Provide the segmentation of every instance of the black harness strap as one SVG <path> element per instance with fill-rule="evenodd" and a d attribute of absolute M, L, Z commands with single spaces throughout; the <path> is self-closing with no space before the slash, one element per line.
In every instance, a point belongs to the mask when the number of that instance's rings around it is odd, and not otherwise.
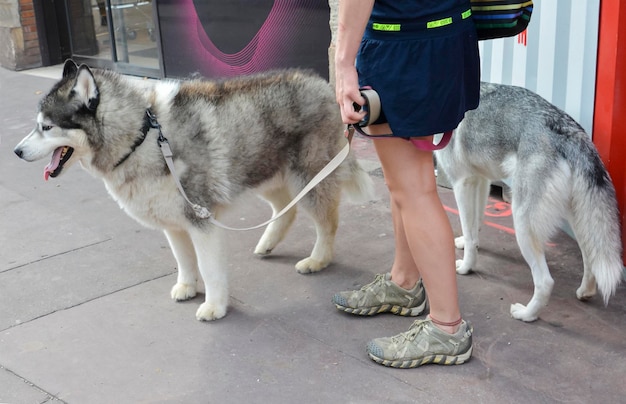
<path fill-rule="evenodd" d="M 153 124 L 152 117 L 154 116 L 150 110 L 151 109 L 147 109 L 144 117 L 143 124 L 140 130 L 142 135 L 136 139 L 129 152 L 113 166 L 116 168 L 125 162 L 132 154 L 136 149 L 138 147 L 144 142 L 150 129 L 155 127 Z"/>

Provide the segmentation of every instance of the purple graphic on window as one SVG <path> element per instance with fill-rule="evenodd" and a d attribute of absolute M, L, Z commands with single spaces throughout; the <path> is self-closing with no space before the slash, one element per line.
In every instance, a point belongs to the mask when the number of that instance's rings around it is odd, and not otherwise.
<path fill-rule="evenodd" d="M 158 2 L 158 6 L 163 52 L 163 58 L 166 76 L 173 77 L 184 77 L 195 73 L 207 77 L 224 77 L 246 74 L 278 68 L 293 67 L 313 68 L 324 77 L 328 77 L 328 47 L 330 42 L 329 11 L 327 0 L 171 0 Z"/>

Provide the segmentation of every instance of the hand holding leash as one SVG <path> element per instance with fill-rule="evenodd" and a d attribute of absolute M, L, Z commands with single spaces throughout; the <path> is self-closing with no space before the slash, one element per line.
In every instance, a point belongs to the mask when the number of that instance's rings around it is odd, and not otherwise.
<path fill-rule="evenodd" d="M 337 66 L 338 71 L 342 71 L 342 74 L 337 74 L 336 92 L 336 100 L 340 108 L 342 121 L 346 124 L 352 124 L 358 122 L 365 117 L 365 112 L 360 112 L 360 106 L 364 104 L 367 101 L 361 97 L 359 91 L 358 76 L 354 64 L 348 67 L 342 66 Z M 354 108 L 356 104 L 359 109 Z"/>
<path fill-rule="evenodd" d="M 393 137 L 392 133 L 381 135 L 372 135 L 365 132 L 362 128 L 370 125 L 376 122 L 380 116 L 381 110 L 381 105 L 380 98 L 377 92 L 370 87 L 362 87 L 360 91 L 361 96 L 365 101 L 362 106 L 356 103 L 352 104 L 355 110 L 364 113 L 363 117 L 359 122 L 348 125 L 348 130 L 352 129 L 361 135 L 368 137 Z M 442 149 L 448 144 L 451 139 L 453 131 L 446 131 L 439 142 L 434 145 L 430 139 L 425 140 L 418 137 L 414 138 L 406 138 L 417 148 L 426 151 L 433 151 Z"/>
<path fill-rule="evenodd" d="M 361 111 L 365 113 L 362 119 L 356 124 L 360 127 L 365 127 L 377 121 L 380 115 L 381 105 L 379 96 L 377 92 L 370 87 L 365 87 L 360 89 L 360 93 L 361 97 L 365 100 L 364 104 L 360 105 L 356 103 L 352 104 L 356 112 Z"/>

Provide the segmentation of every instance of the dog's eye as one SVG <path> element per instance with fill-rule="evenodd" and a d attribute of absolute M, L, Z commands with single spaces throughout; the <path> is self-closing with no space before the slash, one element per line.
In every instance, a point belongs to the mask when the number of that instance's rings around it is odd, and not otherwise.
<path fill-rule="evenodd" d="M 43 123 L 41 127 L 42 131 L 48 131 L 52 129 L 53 127 L 49 125 L 43 125 Z"/>

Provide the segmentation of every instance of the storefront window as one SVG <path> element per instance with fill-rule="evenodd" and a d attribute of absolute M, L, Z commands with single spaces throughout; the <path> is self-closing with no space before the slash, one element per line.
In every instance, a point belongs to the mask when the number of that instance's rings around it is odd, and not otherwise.
<path fill-rule="evenodd" d="M 279 68 L 297 67 L 311 68 L 328 77 L 328 46 L 330 42 L 329 11 L 328 0 L 72 0 L 64 0 L 65 10 L 58 15 L 62 23 L 66 16 L 70 40 L 66 42 L 74 59 L 94 67 L 111 68 L 124 73 L 152 77 L 178 77 L 201 76 L 210 78 L 234 76 Z"/>
<path fill-rule="evenodd" d="M 152 0 L 144 1 L 112 0 L 111 3 L 111 12 L 115 36 L 115 44 L 117 60 L 139 66 L 158 68 L 158 56 L 156 42 L 156 33 L 152 16 Z"/>
<path fill-rule="evenodd" d="M 157 46 L 157 36 L 154 22 L 152 0 L 139 1 L 135 0 L 67 0 L 72 48 L 73 55 L 121 64 L 128 64 L 128 67 L 159 69 L 159 56 Z"/>

